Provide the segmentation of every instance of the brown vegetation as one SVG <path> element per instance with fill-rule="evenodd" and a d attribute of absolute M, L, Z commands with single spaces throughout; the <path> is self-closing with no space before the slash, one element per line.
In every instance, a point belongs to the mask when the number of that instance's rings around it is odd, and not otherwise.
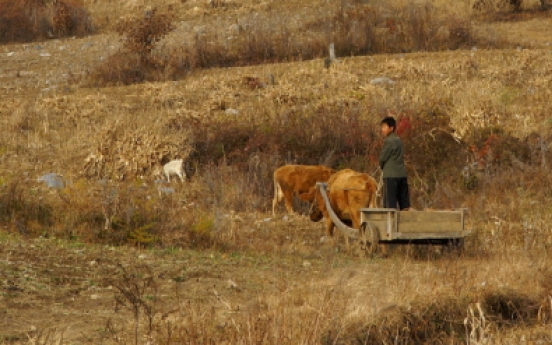
<path fill-rule="evenodd" d="M 82 36 L 92 33 L 94 29 L 92 21 L 87 11 L 80 0 L 64 0 L 52 1 L 30 0 L 5 0 L 0 2 L 0 43 L 17 42 L 22 42 L 52 38 L 57 38 L 69 36 Z"/>
<path fill-rule="evenodd" d="M 550 167 L 551 58 L 549 49 L 429 51 L 498 42 L 474 23 L 428 6 L 344 1 L 330 11 L 303 13 L 304 2 L 284 2 L 295 9 L 278 16 L 283 2 L 267 2 L 256 17 L 239 0 L 198 4 L 186 1 L 172 6 L 188 8 L 191 14 L 177 20 L 154 11 L 146 15 L 138 4 L 139 19 L 122 21 L 124 39 L 118 48 L 109 34 L 81 39 L 42 42 L 53 58 L 38 56 L 25 45 L 8 45 L 0 56 L 3 65 L 0 110 L 0 263 L 0 343 L 62 344 L 76 342 L 95 344 L 148 343 L 395 344 L 497 344 L 550 343 L 552 275 L 550 271 Z M 268 215 L 273 194 L 272 171 L 283 163 L 324 164 L 337 169 L 348 168 L 374 174 L 381 142 L 377 123 L 388 114 L 399 120 L 398 132 L 405 142 L 413 204 L 417 208 L 469 208 L 467 227 L 473 230 L 463 250 L 417 245 L 392 247 L 387 257 L 360 258 L 343 250 L 342 240 L 327 241 L 322 227 L 302 217 Z M 186 80 L 89 89 L 61 78 L 65 73 L 92 70 L 96 65 L 111 78 L 96 80 L 97 84 L 132 84 L 146 80 L 168 80 L 187 74 Z M 198 170 L 189 182 L 157 183 L 155 172 L 168 160 L 184 157 L 189 171 Z M 210 23 L 221 19 L 238 15 L 229 36 L 190 26 L 186 37 L 182 18 Z M 339 61 L 324 69 L 322 59 L 238 68 L 215 68 L 324 57 L 330 41 L 335 43 Z M 36 178 L 48 172 L 63 174 L 65 188 L 49 188 Z M 511 23 L 512 28 L 530 37 L 540 23 Z M 61 12 L 58 30 L 73 28 Z M 89 7 L 114 8 L 112 3 L 99 0 Z M 389 77 L 395 83 L 370 83 L 375 77 Z M 373 53 L 420 51 L 418 54 L 372 55 Z M 130 8 L 117 2 L 115 18 Z M 119 54 L 108 58 L 105 52 L 119 49 Z"/>

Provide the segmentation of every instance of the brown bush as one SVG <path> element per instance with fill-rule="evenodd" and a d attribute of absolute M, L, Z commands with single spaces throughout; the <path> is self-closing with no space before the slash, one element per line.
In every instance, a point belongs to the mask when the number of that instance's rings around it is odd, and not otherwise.
<path fill-rule="evenodd" d="M 22 180 L 15 179 L 10 181 L 0 181 L 0 222 L 7 225 L 10 231 L 35 237 L 42 235 L 55 223 L 54 209 L 44 200 L 34 198 L 29 184 Z"/>
<path fill-rule="evenodd" d="M 99 66 L 92 75 L 97 84 L 104 85 L 116 83 L 129 84 L 137 83 L 147 80 L 155 80 L 164 79 L 158 75 L 169 65 L 168 62 L 155 56 L 153 53 L 155 46 L 161 39 L 174 29 L 172 22 L 173 17 L 167 14 L 162 13 L 158 13 L 156 9 L 147 12 L 143 18 L 135 18 L 122 21 L 117 27 L 117 31 L 124 39 L 123 47 L 120 51 L 107 58 L 104 64 Z"/>
<path fill-rule="evenodd" d="M 15 42 L 23 42 L 48 38 L 53 38 L 77 35 L 81 36 L 89 34 L 94 31 L 94 27 L 90 17 L 82 2 L 78 0 L 50 1 L 28 0 L 0 0 L 0 43 Z"/>

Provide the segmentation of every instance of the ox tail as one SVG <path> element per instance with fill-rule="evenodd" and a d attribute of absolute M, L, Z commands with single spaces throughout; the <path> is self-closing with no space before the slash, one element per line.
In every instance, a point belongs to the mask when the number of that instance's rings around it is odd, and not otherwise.
<path fill-rule="evenodd" d="M 272 207 L 272 211 L 273 215 L 276 215 L 276 207 L 278 203 L 282 200 L 283 196 L 283 192 L 281 187 L 279 183 L 275 177 L 274 182 L 274 197 Z"/>

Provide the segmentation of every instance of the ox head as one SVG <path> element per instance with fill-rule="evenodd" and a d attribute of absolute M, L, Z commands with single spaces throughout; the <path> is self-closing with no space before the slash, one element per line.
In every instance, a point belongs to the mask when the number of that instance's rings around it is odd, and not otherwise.
<path fill-rule="evenodd" d="M 322 220 L 324 216 L 325 206 L 323 199 L 319 192 L 315 187 L 310 187 L 309 192 L 300 194 L 299 196 L 301 200 L 306 201 L 310 203 L 309 216 L 312 222 L 317 222 Z"/>

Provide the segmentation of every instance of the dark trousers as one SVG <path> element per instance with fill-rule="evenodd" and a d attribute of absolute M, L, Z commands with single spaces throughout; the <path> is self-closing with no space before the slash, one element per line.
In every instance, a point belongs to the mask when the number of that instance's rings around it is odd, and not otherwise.
<path fill-rule="evenodd" d="M 407 178 L 385 178 L 384 181 L 383 202 L 384 208 L 397 208 L 397 205 L 399 210 L 410 208 L 410 203 L 409 190 Z"/>

